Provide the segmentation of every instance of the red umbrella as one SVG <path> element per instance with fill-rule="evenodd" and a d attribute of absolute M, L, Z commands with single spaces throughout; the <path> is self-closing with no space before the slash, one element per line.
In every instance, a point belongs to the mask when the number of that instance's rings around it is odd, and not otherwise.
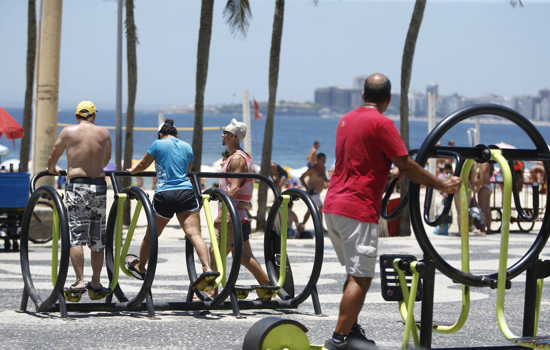
<path fill-rule="evenodd" d="M 0 137 L 4 133 L 8 140 L 13 140 L 22 138 L 24 133 L 23 127 L 17 123 L 17 121 L 6 111 L 0 107 Z M 14 142 L 14 149 L 15 147 L 15 140 Z"/>

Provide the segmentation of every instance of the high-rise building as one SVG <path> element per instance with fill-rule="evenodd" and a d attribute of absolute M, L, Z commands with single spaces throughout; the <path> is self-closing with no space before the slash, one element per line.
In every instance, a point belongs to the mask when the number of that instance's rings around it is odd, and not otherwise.
<path fill-rule="evenodd" d="M 550 97 L 545 97 L 540 100 L 540 121 L 550 122 Z"/>
<path fill-rule="evenodd" d="M 361 75 L 359 76 L 355 76 L 353 79 L 353 89 L 358 89 L 363 90 L 364 86 L 364 83 L 367 78 L 367 76 L 363 76 Z"/>
<path fill-rule="evenodd" d="M 314 102 L 324 107 L 330 108 L 331 104 L 331 93 L 330 88 L 319 88 L 315 90 L 315 95 Z"/>
<path fill-rule="evenodd" d="M 328 108 L 347 108 L 345 109 L 353 108 L 359 106 L 363 104 L 362 99 L 362 89 L 346 89 L 342 87 L 330 87 L 326 88 L 320 88 L 315 90 L 315 103 Z"/>

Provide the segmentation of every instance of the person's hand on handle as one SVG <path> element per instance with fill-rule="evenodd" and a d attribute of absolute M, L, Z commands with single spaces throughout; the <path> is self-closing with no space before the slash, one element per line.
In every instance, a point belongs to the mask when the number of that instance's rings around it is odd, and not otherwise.
<path fill-rule="evenodd" d="M 452 176 L 450 176 L 443 180 L 443 186 L 440 190 L 446 193 L 450 194 L 459 192 L 461 186 L 463 181 L 460 177 Z"/>

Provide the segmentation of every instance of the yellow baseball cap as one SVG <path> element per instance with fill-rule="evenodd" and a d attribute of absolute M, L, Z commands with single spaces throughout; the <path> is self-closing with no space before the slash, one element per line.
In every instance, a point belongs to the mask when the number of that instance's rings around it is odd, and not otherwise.
<path fill-rule="evenodd" d="M 97 112 L 97 110 L 94 104 L 90 101 L 85 100 L 81 102 L 77 105 L 76 111 L 76 115 L 79 115 L 86 118 L 87 117 Z"/>

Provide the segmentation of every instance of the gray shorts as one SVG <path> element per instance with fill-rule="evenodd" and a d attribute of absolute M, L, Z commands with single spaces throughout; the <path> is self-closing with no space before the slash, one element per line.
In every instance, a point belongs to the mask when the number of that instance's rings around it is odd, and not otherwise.
<path fill-rule="evenodd" d="M 375 275 L 375 269 L 377 258 L 378 234 L 378 224 L 366 223 L 335 214 L 324 214 L 330 238 L 341 265 L 346 266 L 346 274 L 356 277 L 368 277 L 373 278 Z"/>
<path fill-rule="evenodd" d="M 104 178 L 72 178 L 66 188 L 66 205 L 68 209 L 70 237 L 70 247 L 87 245 L 93 252 L 101 252 L 104 250 L 106 238 L 106 216 L 107 186 Z"/>

